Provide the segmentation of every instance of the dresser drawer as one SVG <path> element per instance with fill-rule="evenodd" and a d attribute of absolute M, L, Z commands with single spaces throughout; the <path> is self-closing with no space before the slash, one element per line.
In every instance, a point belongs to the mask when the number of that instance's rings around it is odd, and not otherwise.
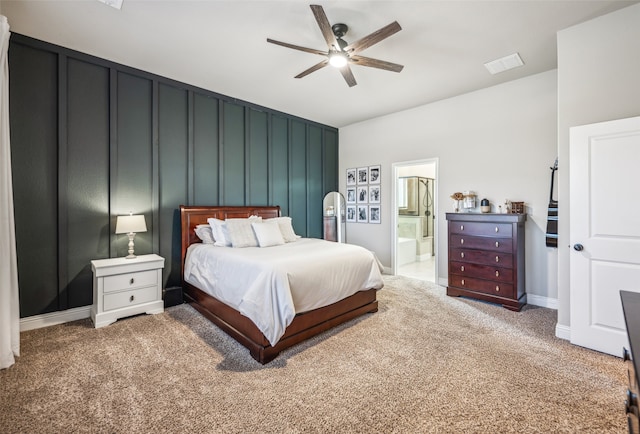
<path fill-rule="evenodd" d="M 460 247 L 490 251 L 503 252 L 511 252 L 513 243 L 512 238 L 497 238 L 472 236 L 461 234 L 451 234 L 449 241 L 451 247 Z"/>
<path fill-rule="evenodd" d="M 500 282 L 504 282 L 508 283 L 513 281 L 513 269 L 509 268 L 502 268 L 464 262 L 451 261 L 449 265 L 449 273 L 456 274 L 467 277 L 480 278 Z"/>
<path fill-rule="evenodd" d="M 153 285 L 157 285 L 158 281 L 158 274 L 156 270 L 148 270 L 150 271 L 145 271 L 108 276 L 104 277 L 104 291 L 105 293 L 124 290 L 140 288 Z"/>
<path fill-rule="evenodd" d="M 483 236 L 497 237 L 512 238 L 512 225 L 503 223 L 467 222 L 450 222 L 449 227 L 449 233 L 454 234 L 476 235 Z"/>
<path fill-rule="evenodd" d="M 501 297 L 514 297 L 514 288 L 512 284 L 502 282 L 498 282 L 476 278 L 452 274 L 449 277 L 449 286 L 465 289 Z"/>
<path fill-rule="evenodd" d="M 473 263 L 487 265 L 498 266 L 504 268 L 514 268 L 513 259 L 513 255 L 509 253 L 495 252 L 477 250 L 467 249 L 451 249 L 451 254 L 450 261 L 455 261 Z"/>
<path fill-rule="evenodd" d="M 150 286 L 150 287 L 108 294 L 104 294 L 104 301 L 103 306 L 105 311 L 126 307 L 157 300 L 158 286 Z"/>

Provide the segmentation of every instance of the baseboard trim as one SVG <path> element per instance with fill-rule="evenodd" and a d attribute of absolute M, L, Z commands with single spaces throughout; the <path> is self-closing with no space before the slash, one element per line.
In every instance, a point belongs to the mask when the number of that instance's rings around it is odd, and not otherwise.
<path fill-rule="evenodd" d="M 20 332 L 36 329 L 78 320 L 88 318 L 90 317 L 90 312 L 91 306 L 85 306 L 76 308 L 28 317 L 20 319 Z"/>
<path fill-rule="evenodd" d="M 534 294 L 527 294 L 527 303 L 533 305 L 552 309 L 557 310 L 558 308 L 558 299 L 546 297 Z"/>
<path fill-rule="evenodd" d="M 571 340 L 571 331 L 569 326 L 562 325 L 560 324 L 556 324 L 556 337 L 569 341 Z"/>

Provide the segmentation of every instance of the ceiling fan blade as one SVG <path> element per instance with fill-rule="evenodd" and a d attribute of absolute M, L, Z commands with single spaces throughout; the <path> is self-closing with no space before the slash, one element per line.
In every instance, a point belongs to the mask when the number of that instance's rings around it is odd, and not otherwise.
<path fill-rule="evenodd" d="M 349 65 L 347 64 L 339 69 L 343 77 L 347 83 L 349 87 L 354 87 L 357 83 Z"/>
<path fill-rule="evenodd" d="M 327 59 L 311 67 L 306 70 L 295 76 L 295 78 L 301 78 L 324 67 L 328 64 L 328 59 Z"/>
<path fill-rule="evenodd" d="M 287 43 L 278 41 L 268 38 L 267 37 L 267 42 L 293 49 L 319 55 L 326 56 L 328 52 L 319 50 L 304 47 Z"/>
<path fill-rule="evenodd" d="M 401 72 L 404 66 L 397 64 L 381 60 L 366 57 L 357 55 L 350 56 L 350 60 L 353 64 L 381 69 L 394 72 Z"/>
<path fill-rule="evenodd" d="M 326 15 L 321 5 L 310 5 L 312 11 L 327 44 L 330 50 L 339 50 L 340 48 L 338 44 L 330 24 Z"/>
<path fill-rule="evenodd" d="M 351 54 L 357 53 L 371 46 L 396 33 L 402 29 L 397 21 L 394 22 L 362 38 L 346 46 L 343 50 Z"/>

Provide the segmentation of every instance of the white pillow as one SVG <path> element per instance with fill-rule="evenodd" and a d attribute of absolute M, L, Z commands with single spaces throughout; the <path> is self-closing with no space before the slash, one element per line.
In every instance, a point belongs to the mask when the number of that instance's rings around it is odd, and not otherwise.
<path fill-rule="evenodd" d="M 214 245 L 220 247 L 231 246 L 231 242 L 229 236 L 225 221 L 214 218 L 208 218 L 207 220 L 212 230 L 214 241 L 215 239 Z"/>
<path fill-rule="evenodd" d="M 255 235 L 258 241 L 259 247 L 265 247 L 281 245 L 285 244 L 281 231 L 277 222 L 266 221 L 262 223 L 252 223 L 251 225 L 255 233 Z"/>
<path fill-rule="evenodd" d="M 251 225 L 253 223 L 262 223 L 262 218 L 260 217 L 252 216 L 247 219 L 226 219 L 225 221 L 232 247 L 236 248 L 249 247 L 258 247 L 258 241 Z"/>
<path fill-rule="evenodd" d="M 292 226 L 292 221 L 291 217 L 277 217 L 268 220 L 272 221 L 276 221 L 278 224 L 284 240 L 286 242 L 293 242 L 300 238 L 298 235 L 296 235 Z"/>
<path fill-rule="evenodd" d="M 215 240 L 211 226 L 207 224 L 200 224 L 195 227 L 195 232 L 199 239 L 205 244 L 214 244 Z"/>

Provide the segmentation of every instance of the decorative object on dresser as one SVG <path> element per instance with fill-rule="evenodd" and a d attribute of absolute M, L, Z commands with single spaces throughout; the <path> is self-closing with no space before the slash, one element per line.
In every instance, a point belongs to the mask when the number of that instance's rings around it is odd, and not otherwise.
<path fill-rule="evenodd" d="M 162 270 L 164 266 L 164 258 L 155 254 L 137 256 L 133 259 L 128 259 L 123 257 L 107 259 L 91 260 L 93 275 L 93 305 L 91 309 L 91 318 L 96 328 L 102 327 L 110 324 L 121 318 L 142 313 L 155 314 L 163 312 L 164 308 L 162 297 Z"/>
<path fill-rule="evenodd" d="M 121 234 L 126 233 L 129 239 L 128 246 L 128 254 L 127 259 L 132 259 L 136 257 L 134 254 L 134 242 L 135 234 L 139 232 L 145 232 L 147 231 L 145 219 L 143 215 L 134 215 L 131 213 L 127 216 L 118 216 L 117 218 L 115 234 Z"/>
<path fill-rule="evenodd" d="M 519 311 L 526 302 L 525 279 L 525 249 L 524 226 L 527 214 L 505 214 L 447 213 L 448 227 L 448 245 L 449 279 L 447 290 L 448 296 L 465 296 L 485 301 L 497 303 L 510 310 Z"/>
<path fill-rule="evenodd" d="M 626 393 L 625 409 L 627 414 L 628 426 L 628 430 L 630 434 L 640 434 L 640 408 L 638 399 L 640 382 L 638 376 L 640 372 L 638 368 L 638 360 L 640 360 L 640 292 L 620 291 L 620 295 L 623 309 L 630 348 L 630 353 L 627 349 L 623 349 L 623 358 L 628 367 L 628 378 L 629 386 Z"/>

